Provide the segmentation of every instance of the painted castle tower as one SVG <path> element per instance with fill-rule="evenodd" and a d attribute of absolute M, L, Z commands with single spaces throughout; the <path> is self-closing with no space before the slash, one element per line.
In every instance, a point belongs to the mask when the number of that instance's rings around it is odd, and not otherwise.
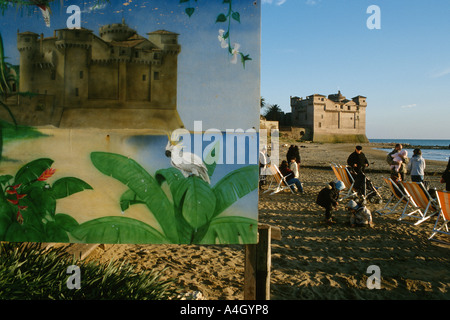
<path fill-rule="evenodd" d="M 336 94 L 332 94 L 327 97 L 319 94 L 314 94 L 306 97 L 305 99 L 297 97 L 291 97 L 292 120 L 293 126 L 305 128 L 305 139 L 311 140 L 317 142 L 368 142 L 366 135 L 366 116 L 367 98 L 363 96 L 357 96 L 349 100 L 339 92 Z"/>
<path fill-rule="evenodd" d="M 32 99 L 25 97 L 20 98 L 20 115 L 15 115 L 22 124 L 33 125 L 45 125 L 49 124 L 59 127 L 130 128 L 175 129 L 183 126 L 177 111 L 177 71 L 178 55 L 181 50 L 178 40 L 178 34 L 163 30 L 147 33 L 147 38 L 140 36 L 122 20 L 122 23 L 106 25 L 99 28 L 99 36 L 87 29 L 55 29 L 53 37 L 45 37 L 32 32 L 18 33 L 18 49 L 20 53 L 20 91 L 36 94 Z"/>

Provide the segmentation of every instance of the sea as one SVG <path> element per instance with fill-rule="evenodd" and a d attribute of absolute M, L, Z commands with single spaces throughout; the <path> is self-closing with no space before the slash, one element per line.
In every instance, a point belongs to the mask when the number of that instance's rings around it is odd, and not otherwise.
<path fill-rule="evenodd" d="M 442 139 L 368 139 L 372 143 L 385 143 L 394 144 L 399 143 L 406 146 L 406 150 L 408 151 L 408 157 L 411 157 L 413 154 L 413 149 L 417 147 L 421 149 L 423 158 L 426 160 L 430 160 L 443 161 L 447 162 L 450 156 L 450 140 Z M 378 150 L 382 150 L 388 153 L 394 148 L 377 148 Z"/>

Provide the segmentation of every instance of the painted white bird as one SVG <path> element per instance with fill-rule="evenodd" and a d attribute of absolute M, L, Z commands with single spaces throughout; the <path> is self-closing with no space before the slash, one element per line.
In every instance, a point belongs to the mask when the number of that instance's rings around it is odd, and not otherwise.
<path fill-rule="evenodd" d="M 171 165 L 175 168 L 181 171 L 182 174 L 186 177 L 193 175 L 201 178 L 210 185 L 210 180 L 207 169 L 201 158 L 197 155 L 193 153 L 183 151 L 182 143 L 178 142 L 173 142 L 168 134 L 168 141 L 167 145 L 165 149 L 165 155 L 171 159 Z"/>

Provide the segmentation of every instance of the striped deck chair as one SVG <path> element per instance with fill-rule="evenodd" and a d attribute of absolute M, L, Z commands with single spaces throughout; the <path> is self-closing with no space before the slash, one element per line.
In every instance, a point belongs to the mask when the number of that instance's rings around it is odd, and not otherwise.
<path fill-rule="evenodd" d="M 407 205 L 411 206 L 413 210 L 407 213 L 403 212 L 398 220 L 400 221 L 406 218 L 413 218 L 419 220 L 413 224 L 418 225 L 438 213 L 438 204 L 436 200 L 432 198 L 422 183 L 411 182 L 407 181 L 400 181 L 401 185 L 404 187 L 405 191 L 408 196 L 408 201 Z"/>
<path fill-rule="evenodd" d="M 340 201 L 357 196 L 357 193 L 355 189 L 354 191 L 354 184 L 355 182 L 352 176 L 346 167 L 340 166 L 342 165 L 331 164 L 332 169 L 335 174 L 336 178 L 344 183 L 346 192 L 344 190 L 344 193 L 339 200 Z"/>
<path fill-rule="evenodd" d="M 398 212 L 401 210 L 401 206 L 403 203 L 404 207 L 402 214 L 407 211 L 408 203 L 408 195 L 403 192 L 399 187 L 391 178 L 383 178 L 392 194 L 390 198 L 383 208 L 375 211 L 376 212 L 381 215 L 386 215 Z"/>
<path fill-rule="evenodd" d="M 267 190 L 264 191 L 264 193 L 272 191 L 271 195 L 277 193 L 286 189 L 289 189 L 294 195 L 294 191 L 291 188 L 291 186 L 295 186 L 294 182 L 293 184 L 288 184 L 286 180 L 279 170 L 277 166 L 273 164 L 269 164 L 266 168 L 266 172 L 269 174 L 270 173 L 269 177 L 271 177 L 271 181 L 269 185 Z"/>
<path fill-rule="evenodd" d="M 450 219 L 450 192 L 446 191 L 436 191 L 437 196 L 437 200 L 439 207 L 439 213 L 432 231 L 432 235 L 428 238 L 431 240 L 436 240 L 432 238 L 438 233 L 442 233 L 450 235 L 449 227 Z"/>

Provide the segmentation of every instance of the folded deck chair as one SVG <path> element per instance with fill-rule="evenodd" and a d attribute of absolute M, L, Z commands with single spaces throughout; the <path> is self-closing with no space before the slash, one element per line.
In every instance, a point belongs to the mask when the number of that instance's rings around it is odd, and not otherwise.
<path fill-rule="evenodd" d="M 408 196 L 408 204 L 406 204 L 411 206 L 413 210 L 407 213 L 403 212 L 398 221 L 402 220 L 405 218 L 413 218 L 419 220 L 413 225 L 417 225 L 425 221 L 433 216 L 438 213 L 438 204 L 436 200 L 432 198 L 422 183 L 413 182 L 405 181 L 401 181 L 400 184 L 404 187 L 405 191 Z"/>
<path fill-rule="evenodd" d="M 337 179 L 343 182 L 345 186 L 344 192 L 342 195 L 339 200 L 340 201 L 357 196 L 357 193 L 355 189 L 354 191 L 354 184 L 355 182 L 347 167 L 344 167 L 340 165 L 332 164 L 331 163 L 331 167 Z"/>
<path fill-rule="evenodd" d="M 436 191 L 437 196 L 437 200 L 439 207 L 439 213 L 432 231 L 431 237 L 430 235 L 429 239 L 434 241 L 433 237 L 438 233 L 442 233 L 450 235 L 449 229 L 450 217 L 450 192 L 444 191 Z"/>
<path fill-rule="evenodd" d="M 405 213 L 408 207 L 408 195 L 402 190 L 399 187 L 392 179 L 388 178 L 383 178 L 392 194 L 390 198 L 383 208 L 375 211 L 376 212 L 381 215 L 385 215 L 395 213 L 400 211 L 402 203 L 404 206 L 402 214 Z"/>
<path fill-rule="evenodd" d="M 295 186 L 295 184 L 294 183 L 290 184 L 286 181 L 285 177 L 282 175 L 277 166 L 273 164 L 269 164 L 266 169 L 270 172 L 269 178 L 270 177 L 272 179 L 268 187 L 268 189 L 264 191 L 264 193 L 272 191 L 271 195 L 277 193 L 286 189 L 289 189 L 293 194 L 294 192 L 291 188 L 291 186 Z"/>

